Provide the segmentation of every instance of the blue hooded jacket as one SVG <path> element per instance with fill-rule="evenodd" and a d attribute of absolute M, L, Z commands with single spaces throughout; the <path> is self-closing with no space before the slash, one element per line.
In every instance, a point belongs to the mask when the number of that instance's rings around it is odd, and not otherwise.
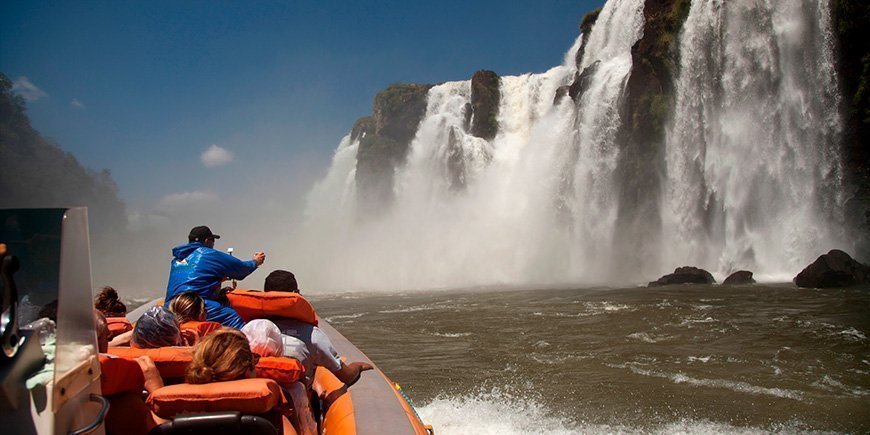
<path fill-rule="evenodd" d="M 254 260 L 243 261 L 228 254 L 206 247 L 202 242 L 192 242 L 187 244 L 175 247 L 172 251 L 173 256 L 164 306 L 168 307 L 169 302 L 180 293 L 187 291 L 194 291 L 202 297 L 206 304 L 208 321 L 216 321 L 230 327 L 241 328 L 245 324 L 232 308 L 223 306 L 216 300 L 222 282 L 225 277 L 236 279 L 243 279 L 258 268 Z"/>

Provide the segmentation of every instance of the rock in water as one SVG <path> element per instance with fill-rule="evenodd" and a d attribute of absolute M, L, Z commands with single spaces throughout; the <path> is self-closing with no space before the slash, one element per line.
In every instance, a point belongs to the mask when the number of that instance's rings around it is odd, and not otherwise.
<path fill-rule="evenodd" d="M 696 267 L 686 266 L 676 268 L 674 273 L 663 276 L 657 280 L 649 283 L 647 287 L 653 287 L 676 284 L 712 284 L 716 282 L 713 276 L 707 271 Z"/>
<path fill-rule="evenodd" d="M 843 251 L 834 249 L 823 255 L 800 272 L 793 280 L 798 287 L 818 288 L 843 287 L 866 284 L 870 284 L 870 267 L 856 261 L 848 254 Z"/>
<path fill-rule="evenodd" d="M 738 285 L 753 284 L 757 282 L 753 278 L 753 274 L 751 271 L 741 270 L 735 272 L 730 275 L 723 281 L 722 285 Z"/>

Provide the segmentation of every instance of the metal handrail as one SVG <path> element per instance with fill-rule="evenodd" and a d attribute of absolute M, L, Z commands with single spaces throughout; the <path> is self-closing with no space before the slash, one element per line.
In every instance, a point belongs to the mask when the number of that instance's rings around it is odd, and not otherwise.
<path fill-rule="evenodd" d="M 76 431 L 69 432 L 69 435 L 83 435 L 91 433 L 103 424 L 106 415 L 109 409 L 109 401 L 101 395 L 92 393 L 89 397 L 89 401 L 101 403 L 101 408 L 95 420 L 91 423 L 83 428 Z"/>

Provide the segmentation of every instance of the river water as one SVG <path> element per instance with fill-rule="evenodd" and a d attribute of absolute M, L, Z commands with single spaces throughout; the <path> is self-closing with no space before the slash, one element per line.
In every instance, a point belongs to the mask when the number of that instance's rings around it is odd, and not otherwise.
<path fill-rule="evenodd" d="M 741 286 L 681 286 L 658 288 L 517 289 L 480 289 L 383 295 L 354 293 L 311 297 L 320 315 L 342 332 L 408 393 L 426 423 L 434 425 L 437 434 L 496 433 L 659 433 L 870 432 L 870 288 L 799 289 L 790 284 Z"/>

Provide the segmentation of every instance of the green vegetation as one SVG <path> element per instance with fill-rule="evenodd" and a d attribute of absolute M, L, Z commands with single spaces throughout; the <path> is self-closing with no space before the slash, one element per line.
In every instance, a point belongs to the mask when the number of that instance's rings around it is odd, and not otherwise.
<path fill-rule="evenodd" d="M 373 113 L 376 125 L 376 133 L 381 136 L 385 136 L 406 144 L 413 138 L 417 126 L 425 114 L 427 92 L 433 85 L 407 84 L 393 84 L 376 95 L 374 102 Z"/>
<path fill-rule="evenodd" d="M 645 32 L 640 44 L 636 60 L 639 64 L 638 73 L 652 75 L 659 86 L 647 86 L 636 97 L 636 110 L 633 117 L 633 127 L 653 133 L 658 141 L 664 136 L 664 127 L 672 108 L 674 101 L 672 80 L 677 74 L 679 57 L 678 48 L 679 34 L 690 10 L 691 0 L 664 0 L 662 1 L 649 1 L 645 10 L 646 20 Z"/>
<path fill-rule="evenodd" d="M 591 11 L 584 16 L 579 26 L 581 33 L 586 34 L 590 32 L 600 13 L 604 6 L 602 6 L 592 11 Z"/>

